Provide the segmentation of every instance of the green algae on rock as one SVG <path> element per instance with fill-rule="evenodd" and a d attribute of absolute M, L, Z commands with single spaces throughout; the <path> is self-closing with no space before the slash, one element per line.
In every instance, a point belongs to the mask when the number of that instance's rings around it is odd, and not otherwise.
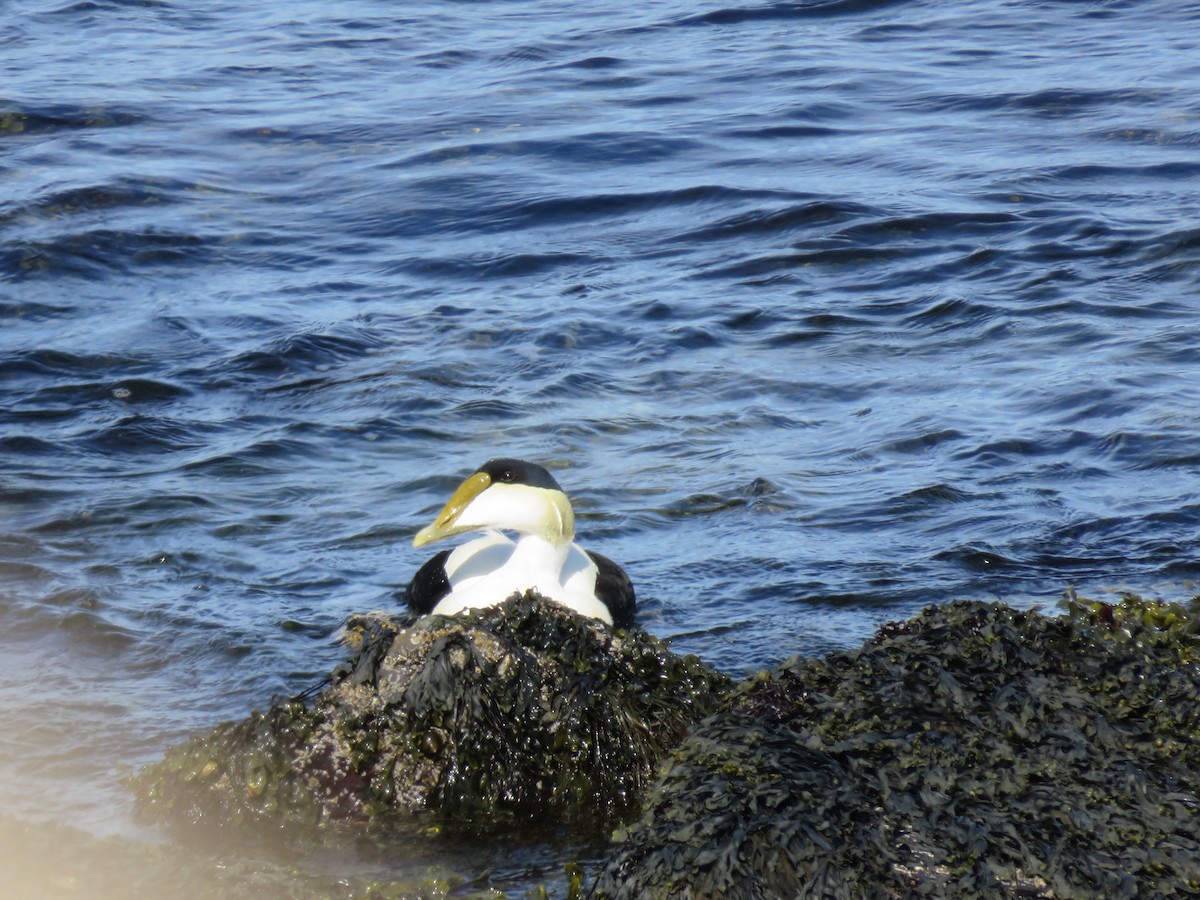
<path fill-rule="evenodd" d="M 452 827 L 482 831 L 504 827 L 515 817 L 588 828 L 604 827 L 636 806 L 662 755 L 679 741 L 690 724 L 714 710 L 729 680 L 695 658 L 677 656 L 662 642 L 639 630 L 613 630 L 530 593 L 499 605 L 452 617 L 428 617 L 407 628 L 385 617 L 366 617 L 353 624 L 360 637 L 360 651 L 315 697 L 289 700 L 176 746 L 134 780 L 141 805 L 152 817 L 223 824 L 268 819 L 319 823 L 332 820 L 375 821 L 422 810 L 445 812 Z"/>
<path fill-rule="evenodd" d="M 725 710 L 701 722 L 667 760 L 639 821 L 630 828 L 590 891 L 595 898 L 690 897 L 1128 897 L 1200 894 L 1200 646 L 1195 619 L 1180 607 L 1128 597 L 1115 606 L 1072 599 L 1057 617 L 990 604 L 960 603 L 928 609 L 909 622 L 884 626 L 862 649 L 818 659 L 795 658 L 738 686 Z"/>

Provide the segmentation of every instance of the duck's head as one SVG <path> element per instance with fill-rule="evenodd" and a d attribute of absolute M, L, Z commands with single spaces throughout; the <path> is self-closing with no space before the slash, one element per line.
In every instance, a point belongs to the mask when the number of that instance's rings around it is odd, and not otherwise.
<path fill-rule="evenodd" d="M 569 542 L 574 538 L 574 514 L 568 498 L 553 476 L 542 466 L 517 459 L 500 458 L 489 460 L 459 486 L 432 523 L 417 533 L 412 544 L 417 547 L 460 533 L 491 529 L 510 530 L 537 536 L 556 546 Z"/>

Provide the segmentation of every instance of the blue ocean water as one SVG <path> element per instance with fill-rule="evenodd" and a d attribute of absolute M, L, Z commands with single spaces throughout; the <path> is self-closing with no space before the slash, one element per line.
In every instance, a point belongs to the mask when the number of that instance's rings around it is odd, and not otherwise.
<path fill-rule="evenodd" d="M 522 456 L 549 465 L 576 502 L 580 541 L 625 564 L 640 592 L 643 627 L 739 676 L 789 656 L 857 645 L 880 623 L 955 597 L 1052 606 L 1068 586 L 1095 597 L 1125 589 L 1178 600 L 1196 593 L 1200 538 L 1200 5 L 1159 0 L 836 0 L 588 5 L 530 0 L 236 4 L 156 0 L 13 0 L 0 11 L 0 726 L 0 810 L 132 835 L 120 771 L 155 759 L 168 743 L 310 685 L 345 655 L 335 636 L 347 614 L 387 607 L 425 556 L 409 543 L 462 477 L 492 455 Z M 537 880 L 519 855 L 494 886 Z"/>

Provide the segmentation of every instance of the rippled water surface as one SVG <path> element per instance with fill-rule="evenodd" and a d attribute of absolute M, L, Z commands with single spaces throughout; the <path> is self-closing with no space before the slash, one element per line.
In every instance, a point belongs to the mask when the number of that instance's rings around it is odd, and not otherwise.
<path fill-rule="evenodd" d="M 348 613 L 386 607 L 424 557 L 409 544 L 459 479 L 491 455 L 517 455 L 548 463 L 576 501 L 581 540 L 627 565 L 641 595 L 644 627 L 734 673 L 861 642 L 878 623 L 959 596 L 1051 605 L 1069 585 L 1093 596 L 1124 588 L 1176 599 L 1194 594 L 1200 559 L 1200 13 L 1197 3 L 949 0 L 589 5 L 531 0 L 240 4 L 178 0 L 13 1 L 0 10 L 0 684 L 0 810 L 19 819 L 156 842 L 133 826 L 120 773 L 156 758 L 169 742 L 308 686 L 344 656 L 335 633 Z M 524 890 L 574 856 L 541 846 L 472 868 L 449 847 L 430 850 L 485 885 Z"/>

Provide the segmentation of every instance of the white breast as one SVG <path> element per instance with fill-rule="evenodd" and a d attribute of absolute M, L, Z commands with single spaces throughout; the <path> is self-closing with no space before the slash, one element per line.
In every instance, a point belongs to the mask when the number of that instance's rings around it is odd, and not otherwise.
<path fill-rule="evenodd" d="M 586 615 L 612 624 L 611 615 L 606 606 L 594 596 L 597 568 L 584 551 L 575 544 L 556 546 L 535 536 L 525 534 L 516 542 L 497 531 L 489 531 L 482 537 L 456 548 L 447 559 L 445 567 L 452 591 L 433 609 L 434 614 L 451 615 L 467 609 L 491 606 L 501 602 L 513 594 L 534 589 L 548 598 Z"/>

